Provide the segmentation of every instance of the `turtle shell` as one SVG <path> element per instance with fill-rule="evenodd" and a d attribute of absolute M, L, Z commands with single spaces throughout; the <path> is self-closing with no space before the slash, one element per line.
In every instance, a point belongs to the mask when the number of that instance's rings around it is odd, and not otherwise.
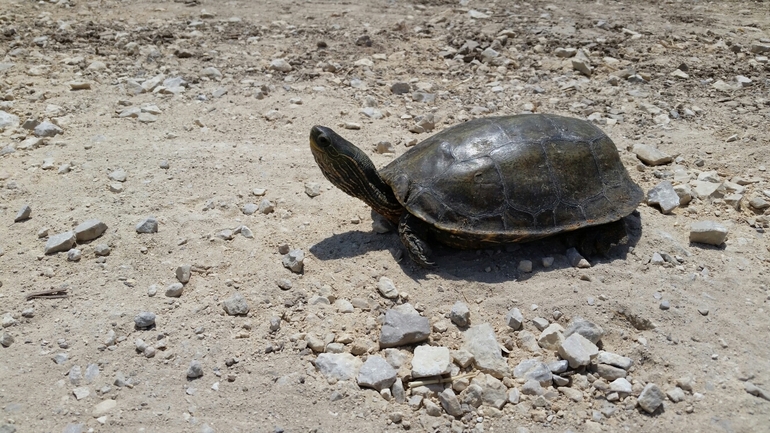
<path fill-rule="evenodd" d="M 586 227 L 617 221 L 633 212 L 643 198 L 643 191 L 630 177 L 621 161 L 615 144 L 599 128 L 584 120 L 547 114 L 527 114 L 511 116 L 480 118 L 444 130 L 420 143 L 380 170 L 380 175 L 392 188 L 397 198 L 407 211 L 428 223 L 437 231 L 444 234 L 443 242 L 454 246 L 469 247 L 487 242 L 495 243 L 529 240 Z"/>

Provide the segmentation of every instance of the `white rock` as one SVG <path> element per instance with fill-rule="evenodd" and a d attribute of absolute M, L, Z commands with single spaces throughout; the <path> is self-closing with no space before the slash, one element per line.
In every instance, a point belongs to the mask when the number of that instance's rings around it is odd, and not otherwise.
<path fill-rule="evenodd" d="M 720 223 L 713 221 L 699 221 L 691 224 L 690 234 L 689 238 L 690 242 L 695 242 L 719 246 L 724 242 L 728 233 L 728 229 Z"/>
<path fill-rule="evenodd" d="M 452 363 L 449 349 L 445 347 L 429 346 L 423 345 L 415 348 L 414 352 L 414 356 L 412 360 L 412 377 L 419 377 L 434 376 L 449 373 Z"/>
<path fill-rule="evenodd" d="M 565 339 L 562 344 L 558 349 L 558 351 L 561 357 L 569 362 L 571 368 L 576 368 L 587 365 L 598 355 L 598 349 L 596 345 L 578 333 L 574 333 Z"/>

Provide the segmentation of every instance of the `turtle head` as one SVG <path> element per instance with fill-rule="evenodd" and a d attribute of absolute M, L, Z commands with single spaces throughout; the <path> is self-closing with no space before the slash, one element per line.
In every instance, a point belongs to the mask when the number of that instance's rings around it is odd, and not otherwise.
<path fill-rule="evenodd" d="M 322 126 L 313 126 L 310 132 L 310 148 L 315 159 L 325 177 L 333 184 L 349 195 L 361 199 L 369 205 L 377 212 L 392 221 L 397 221 L 404 209 L 394 196 L 392 188 L 383 181 L 370 158 L 360 149 L 330 129 Z"/>

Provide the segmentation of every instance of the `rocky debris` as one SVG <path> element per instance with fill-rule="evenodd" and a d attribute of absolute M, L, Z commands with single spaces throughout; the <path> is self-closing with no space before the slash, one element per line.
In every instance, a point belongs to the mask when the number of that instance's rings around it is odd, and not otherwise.
<path fill-rule="evenodd" d="M 184 289 L 184 285 L 181 283 L 173 283 L 166 287 L 165 296 L 168 297 L 180 297 L 182 294 Z"/>
<path fill-rule="evenodd" d="M 98 219 L 90 219 L 76 226 L 74 230 L 77 242 L 86 242 L 98 238 L 107 230 L 108 226 Z"/>
<path fill-rule="evenodd" d="M 19 117 L 15 115 L 8 113 L 5 111 L 0 110 L 0 131 L 10 127 L 14 127 L 18 125 L 20 121 Z"/>
<path fill-rule="evenodd" d="M 683 401 L 686 397 L 684 392 L 681 388 L 677 387 L 674 387 L 666 391 L 666 395 L 670 401 L 674 402 L 675 403 Z"/>
<path fill-rule="evenodd" d="M 72 248 L 74 249 L 70 249 L 67 253 L 67 260 L 70 261 L 75 262 L 79 261 L 82 257 L 82 253 L 80 249 Z"/>
<path fill-rule="evenodd" d="M 249 312 L 250 308 L 247 301 L 241 294 L 236 292 L 232 296 L 227 299 L 223 301 L 222 306 L 226 313 L 231 316 L 245 315 Z"/>
<path fill-rule="evenodd" d="M 613 353 L 604 351 L 600 351 L 597 356 L 596 361 L 601 364 L 605 364 L 610 365 L 621 368 L 627 371 L 633 364 L 633 359 L 626 357 Z"/>
<path fill-rule="evenodd" d="M 25 204 L 19 210 L 16 215 L 14 219 L 14 222 L 19 222 L 24 221 L 30 218 L 32 210 L 30 206 L 31 205 Z"/>
<path fill-rule="evenodd" d="M 524 319 L 522 314 L 518 308 L 512 308 L 506 315 L 505 320 L 507 325 L 515 331 L 520 329 L 522 325 Z"/>
<path fill-rule="evenodd" d="M 357 377 L 358 386 L 373 388 L 379 391 L 392 386 L 395 382 L 397 378 L 397 371 L 381 356 L 376 355 L 368 357 L 361 367 Z"/>
<path fill-rule="evenodd" d="M 141 234 L 158 233 L 158 221 L 153 217 L 146 218 L 136 225 L 135 229 L 137 233 Z"/>
<path fill-rule="evenodd" d="M 647 165 L 652 166 L 667 164 L 672 162 L 673 158 L 652 146 L 644 144 L 635 144 L 632 149 L 632 151 L 637 157 L 641 161 Z"/>
<path fill-rule="evenodd" d="M 311 198 L 319 196 L 321 193 L 321 186 L 319 183 L 315 182 L 307 182 L 305 185 L 305 194 Z"/>
<path fill-rule="evenodd" d="M 183 284 L 187 284 L 190 280 L 192 267 L 190 264 L 185 264 L 178 267 L 175 272 L 176 277 L 179 282 Z"/>
<path fill-rule="evenodd" d="M 556 351 L 563 341 L 564 339 L 563 332 L 564 330 L 562 326 L 557 323 L 552 323 L 542 331 L 538 339 L 538 343 L 542 348 L 547 350 Z"/>
<path fill-rule="evenodd" d="M 507 363 L 502 355 L 499 343 L 497 342 L 495 332 L 488 322 L 468 328 L 464 333 L 464 341 L 463 349 L 474 355 L 474 365 L 481 371 L 492 375 L 496 377 L 501 378 L 509 374 L 509 369 Z"/>
<path fill-rule="evenodd" d="M 578 333 L 574 333 L 565 338 L 558 350 L 559 355 L 564 359 L 568 361 L 571 368 L 576 368 L 588 365 L 598 354 L 598 349 L 595 344 Z"/>
<path fill-rule="evenodd" d="M 274 204 L 269 200 L 268 199 L 264 199 L 260 202 L 259 206 L 258 211 L 263 214 L 269 214 L 274 212 L 275 208 Z"/>
<path fill-rule="evenodd" d="M 553 373 L 548 365 L 538 359 L 527 359 L 520 362 L 513 370 L 513 377 L 519 379 L 523 379 L 527 381 L 534 380 L 542 387 L 547 387 L 551 385 L 553 378 Z"/>
<path fill-rule="evenodd" d="M 289 251 L 289 252 L 283 256 L 282 262 L 283 266 L 288 269 L 292 272 L 298 274 L 302 274 L 304 271 L 304 251 L 297 249 Z"/>
<path fill-rule="evenodd" d="M 449 349 L 445 347 L 436 347 L 423 345 L 415 348 L 414 352 L 414 356 L 412 360 L 412 377 L 419 377 L 434 376 L 449 373 L 452 362 Z"/>
<path fill-rule="evenodd" d="M 658 386 L 653 383 L 649 383 L 644 387 L 637 400 L 638 405 L 644 410 L 649 413 L 653 413 L 662 404 L 666 397 L 662 390 Z"/>
<path fill-rule="evenodd" d="M 92 416 L 95 418 L 98 418 L 108 413 L 114 409 L 117 405 L 117 401 L 113 399 L 108 399 L 96 404 L 92 412 Z"/>
<path fill-rule="evenodd" d="M 431 328 L 429 319 L 420 315 L 409 302 L 401 305 L 394 307 L 386 311 L 379 339 L 380 347 L 385 348 L 394 347 L 421 342 L 426 340 L 430 337 Z"/>
<path fill-rule="evenodd" d="M 564 333 L 564 337 L 568 337 L 575 333 L 579 334 L 589 340 L 591 343 L 596 344 L 600 341 L 604 334 L 604 330 L 598 325 L 584 319 L 576 315 L 569 323 Z"/>
<path fill-rule="evenodd" d="M 134 317 L 135 327 L 139 329 L 144 329 L 149 328 L 155 325 L 156 315 L 151 312 L 141 312 Z"/>
<path fill-rule="evenodd" d="M 327 380 L 334 381 L 353 380 L 358 376 L 363 364 L 361 360 L 349 353 L 320 353 L 314 362 L 316 368 Z"/>
<path fill-rule="evenodd" d="M 459 327 L 467 327 L 470 323 L 470 311 L 467 305 L 461 301 L 457 301 L 453 306 L 449 313 L 450 319 L 453 323 Z"/>
<path fill-rule="evenodd" d="M 461 404 L 454 391 L 450 388 L 446 388 L 441 392 L 438 395 L 439 400 L 443 408 L 446 413 L 452 416 L 458 417 L 464 414 Z"/>
<path fill-rule="evenodd" d="M 45 254 L 52 254 L 57 252 L 66 251 L 70 249 L 75 245 L 76 239 L 75 232 L 69 231 L 49 237 L 45 245 Z"/>
<path fill-rule="evenodd" d="M 670 181 L 663 181 L 647 192 L 647 203 L 650 205 L 655 205 L 659 207 L 664 214 L 670 213 L 680 205 L 680 198 Z"/>
<path fill-rule="evenodd" d="M 63 133 L 63 129 L 56 125 L 47 121 L 43 121 L 34 128 L 33 132 L 35 136 L 40 137 L 46 137 L 50 138 Z"/>
<path fill-rule="evenodd" d="M 382 276 L 379 280 L 377 286 L 379 293 L 384 297 L 389 299 L 393 299 L 398 298 L 399 294 L 393 282 L 390 278 Z"/>
<path fill-rule="evenodd" d="M 689 238 L 690 242 L 700 243 L 714 245 L 718 246 L 723 244 L 728 234 L 728 229 L 718 222 L 706 220 L 708 221 L 699 221 L 691 224 Z"/>

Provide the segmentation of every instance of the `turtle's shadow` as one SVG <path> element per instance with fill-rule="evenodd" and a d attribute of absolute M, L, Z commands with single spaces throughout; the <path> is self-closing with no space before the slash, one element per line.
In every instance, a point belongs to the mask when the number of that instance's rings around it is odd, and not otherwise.
<path fill-rule="evenodd" d="M 404 255 L 398 263 L 404 273 L 415 280 L 422 280 L 431 275 L 448 280 L 457 280 L 493 283 L 516 280 L 524 281 L 540 273 L 572 267 L 565 254 L 569 246 L 569 235 L 565 234 L 525 243 L 502 244 L 493 248 L 462 250 L 432 244 L 434 265 L 430 270 L 419 267 Z M 331 236 L 310 247 L 310 252 L 320 260 L 330 260 L 355 257 L 374 251 L 386 249 L 396 253 L 394 258 L 399 256 L 404 249 L 395 233 L 382 235 L 371 232 L 349 231 Z M 630 250 L 638 243 L 642 233 L 640 215 L 636 212 L 625 218 L 628 238 L 626 243 L 612 248 L 606 257 L 595 255 L 587 258 L 593 266 L 618 260 L 625 260 Z M 522 260 L 532 261 L 532 272 L 519 271 L 519 265 Z M 543 259 L 547 257 L 553 257 L 553 262 L 549 267 L 544 266 Z"/>

